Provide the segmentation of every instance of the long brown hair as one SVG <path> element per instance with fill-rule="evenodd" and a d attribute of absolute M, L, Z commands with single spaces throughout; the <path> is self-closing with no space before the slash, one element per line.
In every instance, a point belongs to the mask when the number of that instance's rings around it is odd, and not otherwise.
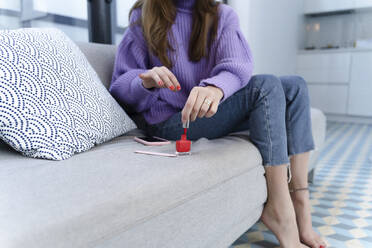
<path fill-rule="evenodd" d="M 168 37 L 172 38 L 171 27 L 174 23 L 177 14 L 176 7 L 173 0 L 137 0 L 130 12 L 130 16 L 134 9 L 142 8 L 142 17 L 135 24 L 141 23 L 144 36 L 146 40 L 150 52 L 159 58 L 163 65 L 170 68 L 172 67 L 172 62 L 168 55 L 168 51 L 173 51 L 176 49 L 170 45 Z M 214 0 L 196 0 L 193 12 L 193 22 L 191 36 L 189 42 L 189 49 L 188 54 L 190 60 L 195 62 L 200 61 L 203 57 L 207 56 L 211 46 L 217 35 L 218 21 L 218 3 Z"/>

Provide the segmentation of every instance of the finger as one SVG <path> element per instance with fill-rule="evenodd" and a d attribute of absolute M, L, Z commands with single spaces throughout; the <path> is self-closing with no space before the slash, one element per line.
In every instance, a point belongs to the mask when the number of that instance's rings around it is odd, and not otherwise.
<path fill-rule="evenodd" d="M 164 83 L 156 72 L 153 69 L 149 71 L 149 75 L 150 74 L 152 79 L 156 82 L 158 88 L 164 87 Z"/>
<path fill-rule="evenodd" d="M 139 76 L 142 80 L 151 79 L 152 79 L 151 75 L 149 71 L 147 71 L 145 72 L 140 74 Z"/>
<path fill-rule="evenodd" d="M 153 80 L 153 77 L 150 70 L 148 71 L 147 71 L 139 75 L 140 78 L 145 81 Z"/>
<path fill-rule="evenodd" d="M 204 104 L 203 105 L 206 96 L 201 92 L 199 90 L 197 98 L 191 113 L 190 118 L 191 121 L 195 121 L 195 120 L 199 114 L 200 111 Z"/>
<path fill-rule="evenodd" d="M 168 75 L 168 77 L 171 81 L 177 91 L 181 90 L 181 88 L 180 84 L 174 74 L 166 67 L 162 67 L 163 71 Z"/>
<path fill-rule="evenodd" d="M 212 102 L 211 104 L 207 104 L 205 100 L 207 99 L 211 100 L 210 99 L 206 97 L 204 100 L 198 115 L 199 118 L 203 118 L 209 110 L 211 108 Z"/>
<path fill-rule="evenodd" d="M 157 67 L 155 68 L 154 69 L 154 70 L 158 75 L 164 83 L 166 85 L 163 87 L 166 87 L 173 91 L 175 90 L 175 86 L 172 83 L 168 76 L 164 71 L 163 69 Z"/>
<path fill-rule="evenodd" d="M 218 107 L 218 103 L 217 101 L 213 101 L 209 110 L 206 114 L 205 117 L 209 118 L 213 116 L 217 113 Z"/>
<path fill-rule="evenodd" d="M 190 120 L 190 115 L 193 108 L 196 100 L 197 98 L 197 94 L 198 94 L 196 90 L 192 90 L 190 93 L 190 94 L 182 111 L 182 122 L 184 123 Z"/>

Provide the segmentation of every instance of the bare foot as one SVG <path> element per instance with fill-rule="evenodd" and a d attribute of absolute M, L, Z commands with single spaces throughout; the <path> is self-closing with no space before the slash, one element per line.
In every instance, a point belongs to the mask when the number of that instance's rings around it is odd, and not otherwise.
<path fill-rule="evenodd" d="M 325 248 L 326 244 L 318 234 L 313 230 L 311 218 L 311 210 L 310 205 L 309 194 L 308 190 L 292 192 L 291 196 L 294 208 L 296 215 L 296 219 L 300 238 L 301 242 L 312 248 Z"/>
<path fill-rule="evenodd" d="M 280 242 L 281 247 L 286 248 L 303 248 L 308 247 L 300 243 L 299 234 L 296 222 L 295 213 L 292 204 L 285 203 L 283 204 L 275 204 L 269 201 L 265 205 L 261 218 L 262 222 L 271 230 Z"/>

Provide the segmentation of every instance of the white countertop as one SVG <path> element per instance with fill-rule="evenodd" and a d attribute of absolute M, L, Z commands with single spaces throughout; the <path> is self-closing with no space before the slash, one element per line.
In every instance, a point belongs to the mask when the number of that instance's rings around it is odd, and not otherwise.
<path fill-rule="evenodd" d="M 331 53 L 339 53 L 356 52 L 372 52 L 372 48 L 340 48 L 336 49 L 323 49 L 305 50 L 300 50 L 299 49 L 298 54 L 314 54 Z"/>

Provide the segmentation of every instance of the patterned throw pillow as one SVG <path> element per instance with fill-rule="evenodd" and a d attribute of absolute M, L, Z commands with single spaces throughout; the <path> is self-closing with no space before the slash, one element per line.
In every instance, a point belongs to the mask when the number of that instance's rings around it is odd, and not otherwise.
<path fill-rule="evenodd" d="M 0 139 L 2 139 L 16 150 L 29 157 L 57 160 L 67 159 L 75 153 L 86 151 L 94 146 L 119 136 L 135 128 L 135 125 L 114 99 L 110 95 L 81 51 L 64 33 L 56 29 L 42 29 L 28 28 L 30 29 L 8 30 L 0 31 Z"/>

